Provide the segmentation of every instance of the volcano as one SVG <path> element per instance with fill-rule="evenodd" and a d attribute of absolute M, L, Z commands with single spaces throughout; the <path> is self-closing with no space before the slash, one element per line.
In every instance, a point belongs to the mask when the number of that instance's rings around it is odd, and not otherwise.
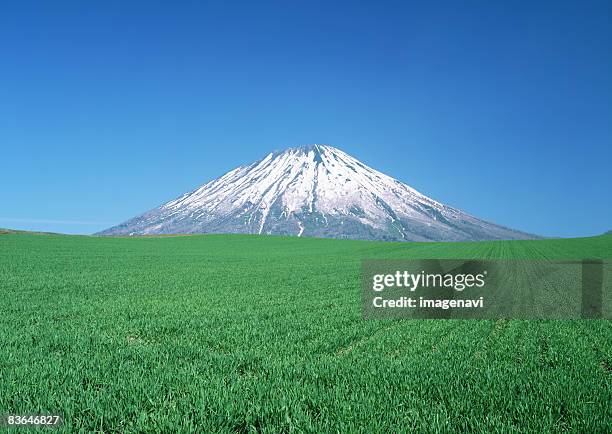
<path fill-rule="evenodd" d="M 98 235 L 128 235 L 226 233 L 263 234 L 396 241 L 465 241 L 507 239 L 529 239 L 535 236 L 482 220 L 427 197 L 404 183 L 371 168 L 337 148 L 326 145 L 307 145 L 270 153 L 259 161 L 235 169 L 173 200 L 118 225 L 103 231 Z"/>

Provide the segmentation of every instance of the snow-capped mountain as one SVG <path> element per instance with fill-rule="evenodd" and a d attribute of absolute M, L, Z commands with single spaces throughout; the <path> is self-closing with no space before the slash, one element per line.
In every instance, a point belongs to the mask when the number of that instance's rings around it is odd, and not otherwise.
<path fill-rule="evenodd" d="M 481 220 L 429 198 L 405 184 L 367 166 L 339 149 L 326 145 L 309 145 L 272 153 L 251 165 L 239 167 L 212 181 L 180 197 L 119 225 L 100 232 L 100 235 L 133 235 L 187 233 L 241 233 L 406 241 L 445 241 L 535 238 L 530 235 Z"/>

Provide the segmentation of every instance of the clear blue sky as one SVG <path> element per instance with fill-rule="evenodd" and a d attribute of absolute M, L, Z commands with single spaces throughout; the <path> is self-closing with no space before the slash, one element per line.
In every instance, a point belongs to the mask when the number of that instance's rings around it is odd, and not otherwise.
<path fill-rule="evenodd" d="M 405 182 L 433 198 L 491 221 L 546 236 L 576 236 L 596 234 L 612 228 L 612 1 L 539 2 L 503 1 L 422 2 L 252 1 L 247 2 L 15 1 L 3 3 L 0 12 L 0 227 L 80 233 L 92 233 L 137 215 L 241 165 L 262 157 L 269 151 L 299 144 L 326 143 L 341 148 L 367 164 Z"/>

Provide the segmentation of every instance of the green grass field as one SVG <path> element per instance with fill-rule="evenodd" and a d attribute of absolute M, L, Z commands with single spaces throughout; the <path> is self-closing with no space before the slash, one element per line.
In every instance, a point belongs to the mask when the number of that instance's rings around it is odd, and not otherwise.
<path fill-rule="evenodd" d="M 559 321 L 363 320 L 361 315 L 360 260 L 367 258 L 545 258 L 555 259 L 612 258 L 612 235 L 581 239 L 470 243 L 391 243 L 248 236 L 193 236 L 146 238 L 108 238 L 7 233 L 0 236 L 0 413 L 63 413 L 66 431 L 135 432 L 409 432 L 450 431 L 473 432 L 610 432 L 612 428 L 612 326 L 610 321 Z"/>

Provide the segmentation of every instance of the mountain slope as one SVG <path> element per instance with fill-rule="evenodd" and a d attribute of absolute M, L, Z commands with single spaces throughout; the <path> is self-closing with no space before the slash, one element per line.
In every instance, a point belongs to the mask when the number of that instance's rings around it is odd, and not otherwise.
<path fill-rule="evenodd" d="M 310 145 L 269 154 L 263 159 L 250 165 L 239 167 L 189 193 L 119 225 L 100 232 L 101 235 L 132 235 L 182 233 L 247 233 L 407 241 L 449 241 L 499 239 L 525 239 L 533 236 L 481 220 L 428 198 L 407 185 L 369 167 L 338 149 L 327 145 Z"/>

